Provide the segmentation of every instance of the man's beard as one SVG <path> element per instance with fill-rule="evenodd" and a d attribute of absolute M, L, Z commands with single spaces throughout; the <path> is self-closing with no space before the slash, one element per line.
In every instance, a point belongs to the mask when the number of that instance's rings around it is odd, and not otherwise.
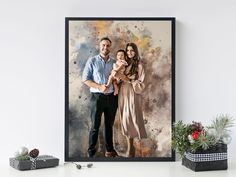
<path fill-rule="evenodd" d="M 106 50 L 107 51 L 102 51 L 102 52 L 105 56 L 109 55 L 110 51 Z"/>

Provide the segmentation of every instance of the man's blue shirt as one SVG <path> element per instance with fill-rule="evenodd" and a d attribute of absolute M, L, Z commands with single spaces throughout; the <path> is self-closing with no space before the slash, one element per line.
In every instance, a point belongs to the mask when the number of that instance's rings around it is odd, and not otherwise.
<path fill-rule="evenodd" d="M 113 63 L 115 63 L 115 60 L 110 57 L 109 58 L 106 63 L 103 59 L 102 59 L 100 55 L 97 55 L 93 57 L 88 59 L 85 66 L 84 71 L 83 69 L 82 81 L 90 80 L 96 83 L 101 84 L 106 84 L 109 76 L 113 67 Z M 101 93 L 98 89 L 90 87 L 90 92 L 95 93 Z M 108 93 L 112 93 L 114 91 L 112 83 L 108 90 Z"/>

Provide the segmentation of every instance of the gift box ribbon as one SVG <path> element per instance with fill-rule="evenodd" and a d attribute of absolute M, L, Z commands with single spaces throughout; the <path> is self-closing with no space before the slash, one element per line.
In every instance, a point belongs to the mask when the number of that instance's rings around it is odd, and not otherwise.
<path fill-rule="evenodd" d="M 227 152 L 221 153 L 216 153 L 200 154 L 194 154 L 187 152 L 189 153 L 185 153 L 185 157 L 189 160 L 193 162 L 198 162 L 213 161 L 226 160 L 227 158 Z"/>
<path fill-rule="evenodd" d="M 52 158 L 53 156 L 46 155 L 43 155 L 39 156 L 35 158 L 30 157 L 30 161 L 32 162 L 31 165 L 31 170 L 37 169 L 37 161 L 40 160 L 46 161 L 47 160 Z"/>

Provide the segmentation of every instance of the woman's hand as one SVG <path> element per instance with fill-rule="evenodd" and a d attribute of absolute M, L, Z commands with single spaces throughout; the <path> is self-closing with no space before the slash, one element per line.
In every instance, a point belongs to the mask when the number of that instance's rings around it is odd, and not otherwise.
<path fill-rule="evenodd" d="M 115 77 L 119 78 L 123 81 L 128 82 L 130 82 L 129 78 L 125 75 L 121 73 L 117 72 L 115 75 Z"/>
<path fill-rule="evenodd" d="M 113 77 L 117 77 L 116 76 L 117 71 L 113 70 L 112 70 L 111 74 Z"/>

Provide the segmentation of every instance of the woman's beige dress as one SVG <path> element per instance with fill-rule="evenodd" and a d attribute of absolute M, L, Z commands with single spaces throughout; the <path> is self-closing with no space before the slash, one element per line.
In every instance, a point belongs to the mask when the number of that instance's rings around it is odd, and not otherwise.
<path fill-rule="evenodd" d="M 140 139 L 144 138 L 148 137 L 147 136 L 144 124 L 142 105 L 142 101 L 141 94 L 145 87 L 144 82 L 145 75 L 143 67 L 141 63 L 139 63 L 138 68 L 138 78 L 130 83 L 126 82 L 122 82 L 121 85 L 119 93 L 118 106 L 118 112 L 121 122 L 121 127 L 123 135 L 124 135 L 130 138 L 134 138 L 136 137 Z M 126 68 L 126 69 L 125 73 L 129 73 L 129 71 L 131 67 L 131 65 Z"/>

